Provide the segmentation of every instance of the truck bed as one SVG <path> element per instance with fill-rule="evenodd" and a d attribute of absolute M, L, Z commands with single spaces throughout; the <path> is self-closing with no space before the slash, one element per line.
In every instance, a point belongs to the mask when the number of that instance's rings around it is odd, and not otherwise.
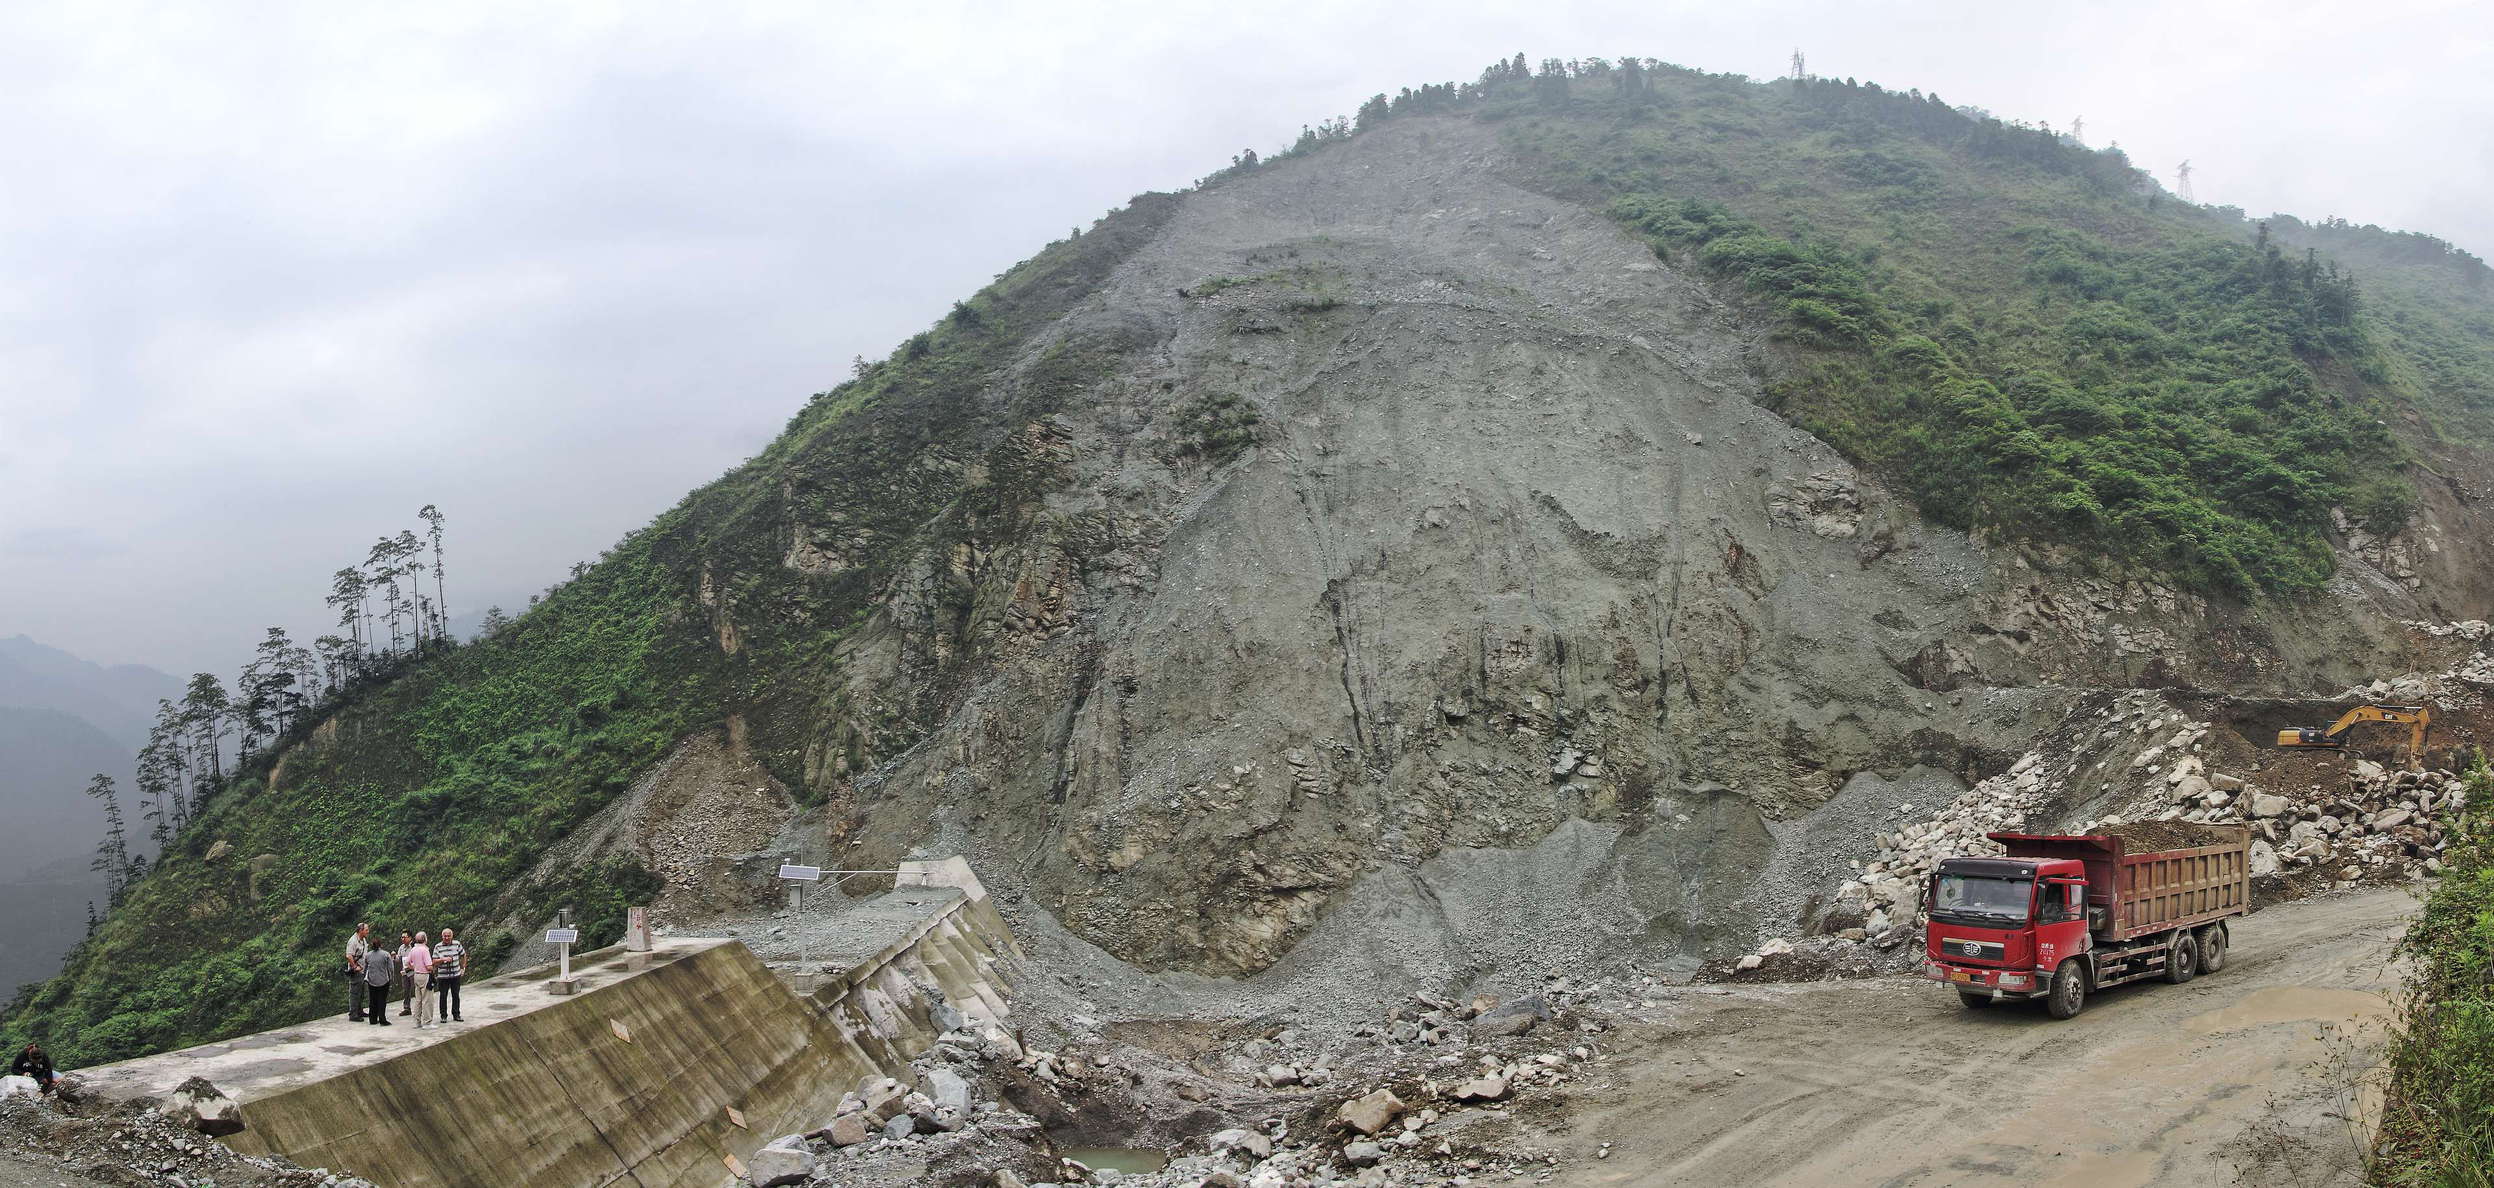
<path fill-rule="evenodd" d="M 2081 861 L 2088 871 L 2090 931 L 2101 941 L 2121 941 L 2243 914 L 2249 904 L 2248 827 L 2206 826 L 2175 822 L 2148 823 L 2168 848 L 2130 852 L 2143 830 L 2116 829 L 2088 835 L 1989 834 L 2013 857 L 2064 858 Z"/>

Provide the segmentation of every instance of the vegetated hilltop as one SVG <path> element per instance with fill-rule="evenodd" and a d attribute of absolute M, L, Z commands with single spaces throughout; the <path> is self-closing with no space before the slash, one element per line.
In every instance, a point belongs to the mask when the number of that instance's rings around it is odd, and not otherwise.
<path fill-rule="evenodd" d="M 1148 194 L 1014 268 L 890 356 L 808 402 L 764 452 L 656 519 L 492 637 L 413 663 L 223 790 L 59 977 L 16 1005 L 7 1027 L 90 1061 L 282 1023 L 335 1006 L 334 952 L 350 925 L 512 924 L 472 935 L 500 954 L 560 903 L 582 908 L 593 941 L 669 878 L 660 855 L 593 827 L 662 765 L 748 764 L 805 816 L 797 833 L 854 868 L 952 850 L 1078 937 L 1151 969 L 1444 973 L 1741 945 L 1831 878 L 1868 805 L 1938 795 L 1997 768 L 2091 685 L 2196 684 L 2297 694 L 2413 666 L 2403 620 L 2487 614 L 2483 455 L 2494 354 L 2483 263 L 2430 239 L 2334 224 L 2252 223 L 2170 199 L 2117 154 L 1905 93 L 1827 80 L 1757 82 L 1648 64 L 1518 62 L 1469 82 L 1381 97 L 1268 161 L 1247 156 L 1184 194 Z"/>

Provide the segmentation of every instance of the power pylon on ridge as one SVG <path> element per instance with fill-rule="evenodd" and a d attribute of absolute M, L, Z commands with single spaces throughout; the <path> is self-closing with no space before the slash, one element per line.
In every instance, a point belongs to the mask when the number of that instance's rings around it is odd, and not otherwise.
<path fill-rule="evenodd" d="M 2191 163 L 2186 159 L 2179 166 L 2177 170 L 2179 196 L 2186 202 L 2196 204 L 2191 181 Z"/>

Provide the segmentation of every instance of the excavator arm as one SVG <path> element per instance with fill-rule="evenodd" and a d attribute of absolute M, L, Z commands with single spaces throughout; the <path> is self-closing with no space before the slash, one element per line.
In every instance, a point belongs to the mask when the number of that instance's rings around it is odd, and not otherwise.
<path fill-rule="evenodd" d="M 2289 728 L 2278 732 L 2277 744 L 2282 747 L 2343 749 L 2347 744 L 2352 728 L 2362 723 L 2377 722 L 2409 726 L 2410 767 L 2421 768 L 2425 741 L 2431 719 L 2430 707 L 2370 704 L 2352 707 L 2327 728 Z"/>

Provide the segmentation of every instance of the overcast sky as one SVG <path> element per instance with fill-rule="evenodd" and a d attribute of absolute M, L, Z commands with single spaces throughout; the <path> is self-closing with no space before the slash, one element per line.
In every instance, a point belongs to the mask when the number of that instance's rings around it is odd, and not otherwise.
<path fill-rule="evenodd" d="M 1016 260 L 1140 191 L 1181 187 L 1248 146 L 1267 152 L 1377 90 L 1472 77 L 1493 57 L 1652 56 L 1701 69 L 1775 76 L 1799 46 L 1815 72 L 1925 91 L 2120 144 L 2164 178 L 2187 156 L 2201 200 L 2428 231 L 2494 255 L 2494 91 L 2486 9 L 2469 3 L 1965 4 L 1781 3 L 1033 3 L 540 5 L 10 5 L 0 15 L 0 626 L 99 660 L 231 673 L 267 624 L 318 634 L 328 575 L 432 501 L 448 515 L 453 613 L 537 590 L 765 443 L 809 393 L 835 384 L 853 355 L 880 356 Z"/>

